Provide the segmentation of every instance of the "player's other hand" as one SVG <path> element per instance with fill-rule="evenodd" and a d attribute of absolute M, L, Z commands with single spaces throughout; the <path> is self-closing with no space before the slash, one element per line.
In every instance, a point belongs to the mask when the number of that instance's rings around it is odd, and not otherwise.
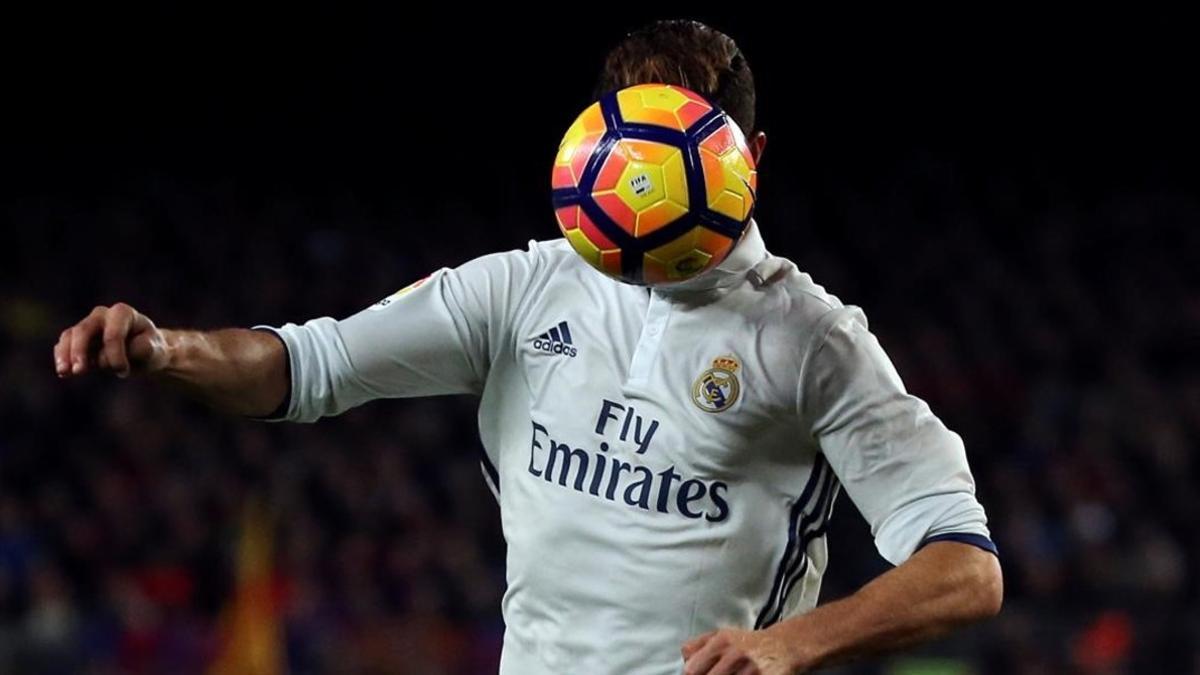
<path fill-rule="evenodd" d="M 61 378 L 82 375 L 94 369 L 115 374 L 119 377 L 126 377 L 132 372 L 153 372 L 165 367 L 167 359 L 167 349 L 165 337 L 149 318 L 123 302 L 108 306 L 98 306 L 82 320 L 62 332 L 54 349 L 55 372 Z"/>
<path fill-rule="evenodd" d="M 791 675 L 798 672 L 792 665 L 784 644 L 774 635 L 765 630 L 754 631 L 726 628 L 698 636 L 683 644 L 681 651 L 684 661 L 684 675 Z"/>

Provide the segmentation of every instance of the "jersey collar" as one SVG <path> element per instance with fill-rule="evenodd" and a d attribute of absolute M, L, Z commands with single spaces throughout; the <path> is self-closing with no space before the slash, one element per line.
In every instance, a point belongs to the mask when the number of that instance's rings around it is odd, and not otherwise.
<path fill-rule="evenodd" d="M 772 257 L 767 251 L 756 222 L 751 220 L 742 237 L 728 257 L 715 268 L 692 279 L 677 284 L 655 287 L 656 292 L 668 295 L 683 291 L 702 291 L 728 287 L 736 284 L 748 278 L 755 286 L 761 285 L 763 280 L 771 275 L 763 275 L 763 270 L 758 269 L 768 262 Z"/>

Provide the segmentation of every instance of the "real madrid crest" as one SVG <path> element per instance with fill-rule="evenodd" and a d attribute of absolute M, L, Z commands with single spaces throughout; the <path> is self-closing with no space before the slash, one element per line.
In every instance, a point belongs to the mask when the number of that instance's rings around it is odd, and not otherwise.
<path fill-rule="evenodd" d="M 724 355 L 714 359 L 711 368 L 702 373 L 695 381 L 692 388 L 692 400 L 701 410 L 714 413 L 726 410 L 737 401 L 740 391 L 740 384 L 736 374 L 740 367 L 739 361 L 733 355 Z"/>

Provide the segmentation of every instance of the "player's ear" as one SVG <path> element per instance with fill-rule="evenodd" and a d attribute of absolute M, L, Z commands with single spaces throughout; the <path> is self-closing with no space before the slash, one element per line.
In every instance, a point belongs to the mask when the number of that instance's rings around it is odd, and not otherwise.
<path fill-rule="evenodd" d="M 766 144 L 767 140 L 766 134 L 761 131 L 755 131 L 748 140 L 748 146 L 756 165 L 760 164 Z"/>

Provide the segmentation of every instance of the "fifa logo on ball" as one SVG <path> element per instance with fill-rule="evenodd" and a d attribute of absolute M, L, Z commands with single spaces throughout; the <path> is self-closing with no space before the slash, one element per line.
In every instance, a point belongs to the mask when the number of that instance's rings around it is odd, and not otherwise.
<path fill-rule="evenodd" d="M 757 186 L 757 168 L 741 130 L 725 113 L 698 94 L 674 85 L 644 84 L 612 92 L 587 108 L 568 129 L 561 143 L 552 169 L 552 199 L 559 228 L 572 247 L 595 269 L 624 282 L 647 286 L 682 282 L 720 265 L 740 239 L 752 217 Z"/>
<path fill-rule="evenodd" d="M 634 194 L 640 197 L 651 191 L 652 187 L 649 176 L 645 174 L 641 174 L 630 180 L 630 185 L 633 190 Z"/>

